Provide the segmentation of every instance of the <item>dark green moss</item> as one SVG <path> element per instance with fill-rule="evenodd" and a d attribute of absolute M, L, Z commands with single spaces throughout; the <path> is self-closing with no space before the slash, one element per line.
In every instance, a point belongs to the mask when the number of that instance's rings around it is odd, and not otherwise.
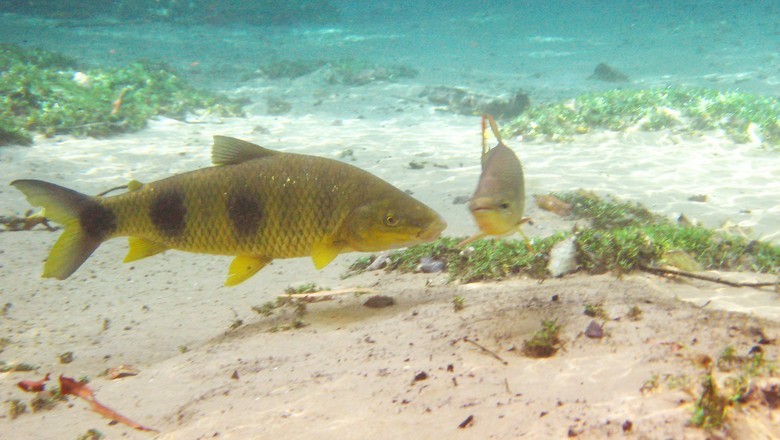
<path fill-rule="evenodd" d="M 692 87 L 669 87 L 635 90 L 614 90 L 584 94 L 571 101 L 541 105 L 530 108 L 503 128 L 506 137 L 520 135 L 528 139 L 541 138 L 557 141 L 570 139 L 574 135 L 596 129 L 622 130 L 635 126 L 649 131 L 673 128 L 677 130 L 691 131 L 723 129 L 734 142 L 748 142 L 754 134 L 760 136 L 767 145 L 780 146 L 780 103 L 775 97 L 765 97 L 744 93 Z"/>
<path fill-rule="evenodd" d="M 27 144 L 31 142 L 30 132 L 39 132 L 47 136 L 62 134 L 102 137 L 117 133 L 138 130 L 144 127 L 148 119 L 158 115 L 184 120 L 187 113 L 200 109 L 223 115 L 242 115 L 241 103 L 207 92 L 195 89 L 164 64 L 145 61 L 133 63 L 121 68 L 77 70 L 73 61 L 54 53 L 36 49 L 24 50 L 14 46 L 0 46 L 0 132 L 0 145 L 14 143 Z M 78 72 L 81 82 L 74 79 Z"/>

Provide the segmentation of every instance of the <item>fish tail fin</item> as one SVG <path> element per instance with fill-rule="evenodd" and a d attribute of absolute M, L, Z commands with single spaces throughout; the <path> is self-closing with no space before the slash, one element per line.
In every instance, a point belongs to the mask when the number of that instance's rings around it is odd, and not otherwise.
<path fill-rule="evenodd" d="M 54 184 L 37 180 L 16 180 L 10 184 L 25 195 L 31 205 L 44 207 L 46 217 L 63 226 L 64 230 L 49 253 L 42 276 L 48 278 L 65 279 L 78 269 L 102 242 L 115 225 L 112 213 L 89 196 Z"/>

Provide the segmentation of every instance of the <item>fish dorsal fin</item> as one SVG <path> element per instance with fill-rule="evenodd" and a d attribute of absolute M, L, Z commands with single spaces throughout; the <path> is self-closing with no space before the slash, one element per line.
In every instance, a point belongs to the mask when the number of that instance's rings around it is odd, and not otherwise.
<path fill-rule="evenodd" d="M 268 156 L 279 153 L 249 142 L 230 137 L 215 135 L 212 153 L 212 163 L 215 165 L 221 165 L 238 164 L 250 160 Z"/>
<path fill-rule="evenodd" d="M 488 114 L 482 114 L 482 160 L 483 166 L 485 162 L 488 154 L 492 149 L 487 147 L 486 143 L 487 137 L 487 129 L 488 123 L 495 138 L 497 142 L 497 146 L 504 145 L 503 140 L 501 136 L 500 131 L 492 115 Z"/>

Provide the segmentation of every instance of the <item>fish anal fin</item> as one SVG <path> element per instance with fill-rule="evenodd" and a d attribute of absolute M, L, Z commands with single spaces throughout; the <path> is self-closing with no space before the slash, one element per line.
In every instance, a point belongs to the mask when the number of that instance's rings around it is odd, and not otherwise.
<path fill-rule="evenodd" d="M 129 249 L 124 261 L 125 263 L 147 258 L 165 251 L 169 249 L 167 246 L 141 237 L 128 237 Z"/>
<path fill-rule="evenodd" d="M 252 143 L 231 137 L 215 135 L 212 151 L 212 163 L 215 165 L 226 165 L 243 163 L 249 160 L 255 159 L 280 153 L 262 147 Z"/>
<path fill-rule="evenodd" d="M 323 268 L 336 258 L 346 247 L 331 240 L 324 240 L 312 246 L 311 256 L 315 266 L 318 270 Z"/>
<path fill-rule="evenodd" d="M 232 262 L 229 268 L 228 276 L 225 282 L 225 286 L 235 286 L 245 281 L 256 273 L 272 261 L 272 259 L 264 256 L 236 256 Z"/>

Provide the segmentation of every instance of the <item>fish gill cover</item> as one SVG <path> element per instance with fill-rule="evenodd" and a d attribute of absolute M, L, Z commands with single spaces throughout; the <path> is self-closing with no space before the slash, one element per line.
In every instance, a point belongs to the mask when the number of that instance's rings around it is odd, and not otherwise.
<path fill-rule="evenodd" d="M 323 23 L 336 21 L 339 17 L 339 10 L 326 0 L 251 1 L 241 0 L 193 0 L 189 1 L 165 0 L 93 0 L 87 4 L 82 0 L 62 0 L 54 2 L 50 0 L 5 0 L 0 3 L 0 11 L 62 19 L 83 19 L 97 17 L 105 17 L 126 20 L 157 21 L 170 21 L 186 23 L 224 24 L 231 23 L 266 24 Z"/>

